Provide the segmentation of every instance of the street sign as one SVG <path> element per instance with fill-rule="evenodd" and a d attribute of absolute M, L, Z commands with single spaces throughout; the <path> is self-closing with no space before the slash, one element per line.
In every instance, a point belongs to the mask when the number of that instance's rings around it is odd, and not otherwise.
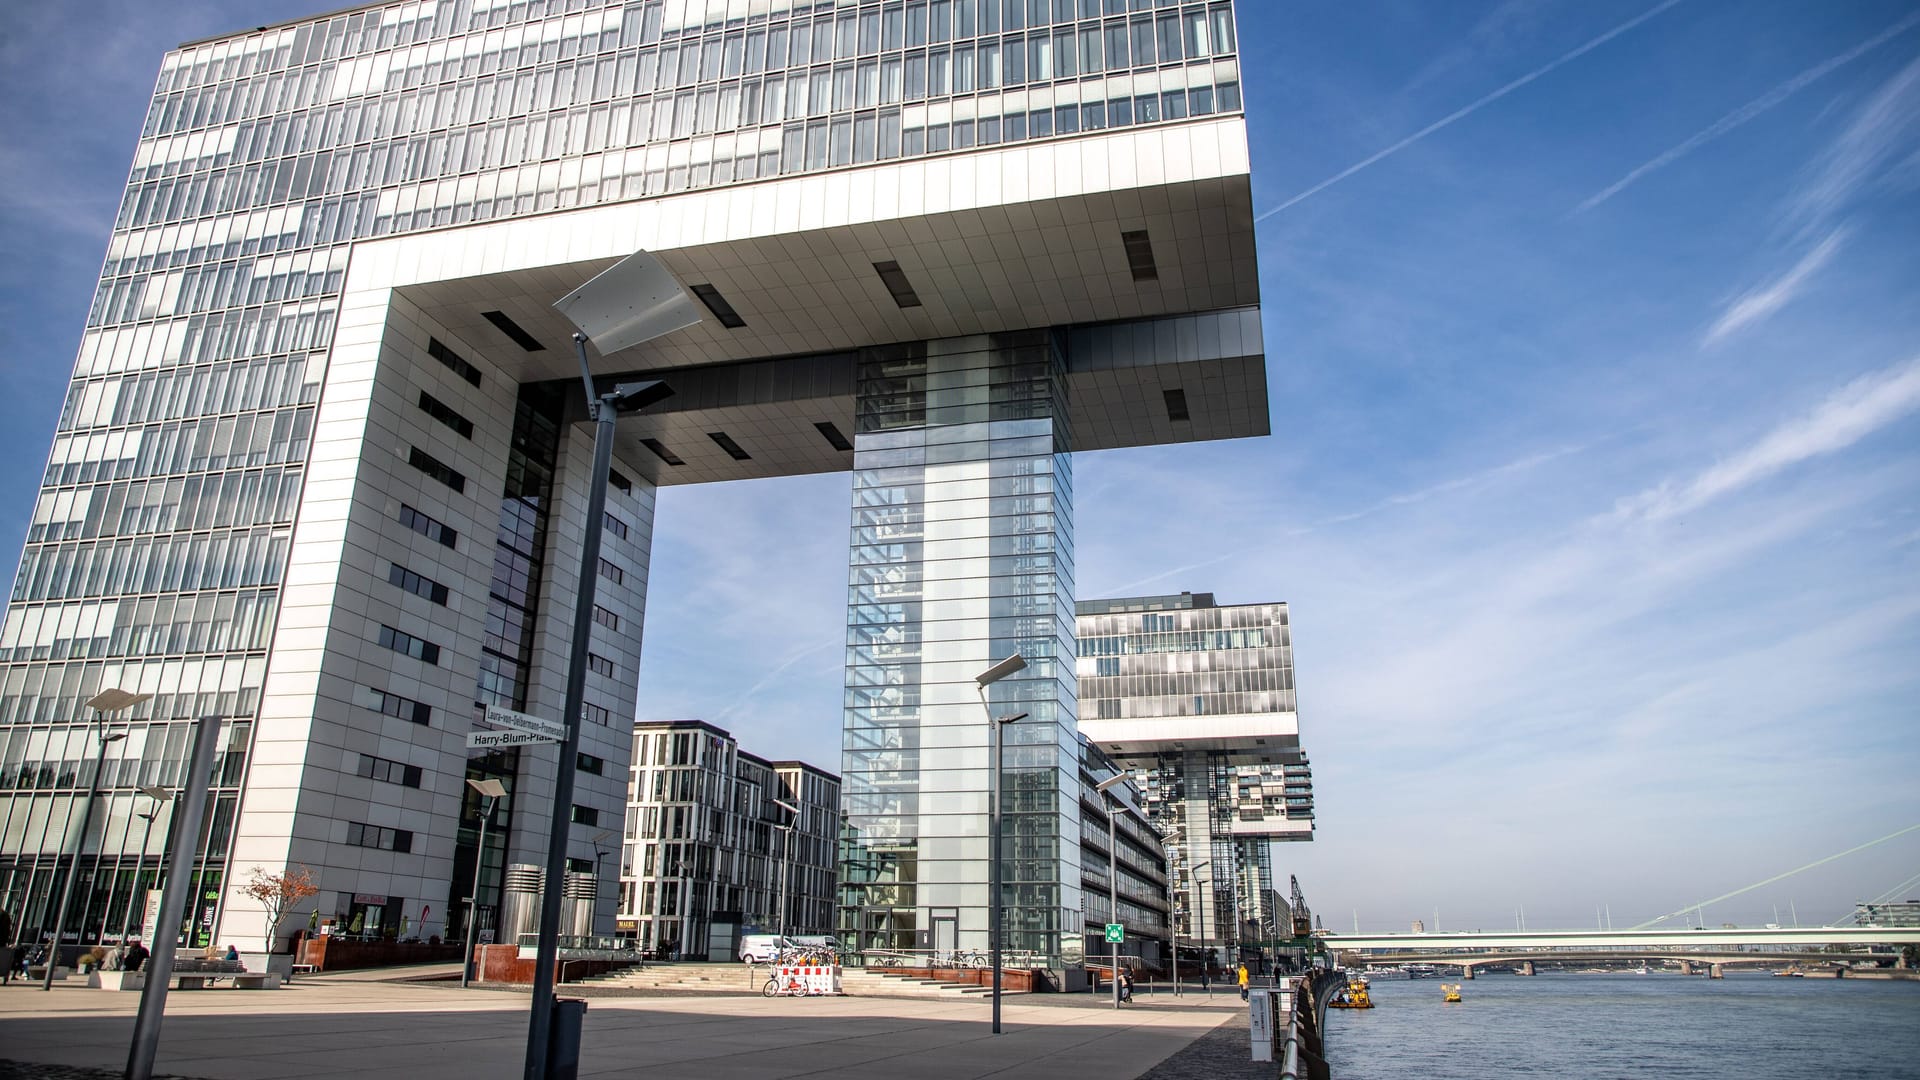
<path fill-rule="evenodd" d="M 560 741 L 566 737 L 565 726 L 545 719 L 494 705 L 487 705 L 482 718 L 487 723 L 522 733 L 542 735 L 549 741 Z"/>
<path fill-rule="evenodd" d="M 559 740 L 549 735 L 511 731 L 476 731 L 468 734 L 466 738 L 466 745 L 468 749 L 509 747 L 552 743 Z"/>
<path fill-rule="evenodd" d="M 1105 942 L 1117 944 L 1124 942 L 1124 929 L 1122 924 L 1110 923 L 1105 925 Z"/>

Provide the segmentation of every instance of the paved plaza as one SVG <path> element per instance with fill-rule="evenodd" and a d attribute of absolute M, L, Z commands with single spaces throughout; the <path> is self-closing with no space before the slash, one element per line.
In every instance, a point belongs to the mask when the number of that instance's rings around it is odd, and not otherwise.
<path fill-rule="evenodd" d="M 1234 994 L 1146 1000 L 1117 1012 L 1083 996 L 1013 996 L 1004 1001 L 1004 1035 L 991 1035 L 986 1001 L 932 1001 L 863 997 L 770 999 L 746 996 L 593 998 L 587 1013 L 581 1076 L 721 1079 L 819 1076 L 929 1080 L 1081 1076 L 1105 1079 L 1171 1075 L 1159 1066 L 1244 1010 Z M 520 1075 L 528 1001 L 523 994 L 424 983 L 302 979 L 278 992 L 209 991 L 171 993 L 157 1073 L 218 1080 L 347 1076 L 414 1080 L 508 1078 Z M 16 983 L 0 990 L 0 1059 L 35 1065 L 123 1069 L 139 995 L 65 986 L 48 993 Z M 76 1075 L 48 1067 L 46 1076 Z"/>

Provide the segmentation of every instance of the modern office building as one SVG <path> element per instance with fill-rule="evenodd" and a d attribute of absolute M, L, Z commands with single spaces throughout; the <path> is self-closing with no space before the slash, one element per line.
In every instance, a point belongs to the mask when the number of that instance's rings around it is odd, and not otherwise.
<path fill-rule="evenodd" d="M 623 815 L 656 489 L 668 485 L 827 471 L 853 471 L 844 775 L 848 832 L 896 887 L 842 904 L 849 930 L 910 938 L 953 909 L 962 946 L 985 947 L 987 725 L 972 676 L 1017 649 L 1030 668 L 992 687 L 988 710 L 1027 717 L 1010 728 L 1018 940 L 1048 953 L 1083 916 L 1072 570 L 1072 453 L 1268 432 L 1241 73 L 1230 3 L 1097 0 L 406 0 L 193 42 L 163 57 L 0 636 L 0 902 L 38 927 L 73 845 L 92 772 L 89 699 L 106 688 L 154 695 L 112 716 L 99 834 L 85 838 L 76 893 L 83 939 L 114 936 L 164 840 L 170 805 L 146 845 L 139 782 L 178 779 L 191 717 L 223 720 L 214 832 L 196 867 L 207 935 L 258 925 L 260 912 L 234 888 L 251 867 L 309 866 L 322 910 L 384 928 L 462 935 L 477 859 L 482 917 L 498 902 L 503 867 L 544 860 L 551 814 L 570 816 L 569 865 L 601 877 L 596 927 L 612 930 L 616 891 L 592 841 Z M 584 521 L 591 467 L 568 325 L 552 303 L 620 258 L 646 249 L 706 306 L 704 323 L 590 363 L 597 377 L 664 377 L 677 396 L 621 423 L 607 517 Z M 559 720 L 583 529 L 605 529 L 580 758 L 560 763 L 551 745 L 468 750 L 478 702 Z M 478 851 L 481 801 L 463 781 L 492 776 L 509 785 Z M 551 805 L 558 769 L 577 771 L 573 805 Z"/>
<path fill-rule="evenodd" d="M 1290 906 L 1274 887 L 1272 843 L 1311 840 L 1314 826 L 1310 763 L 1300 743 L 1287 604 L 1218 605 L 1211 593 L 1180 595 L 1085 601 L 1078 605 L 1080 724 L 1085 735 L 1141 781 L 1150 817 L 1168 842 L 1178 896 L 1174 916 L 1180 940 L 1214 948 L 1219 959 L 1289 935 Z"/>
<path fill-rule="evenodd" d="M 840 784 L 838 777 L 801 761 L 770 761 L 740 749 L 729 732 L 696 719 L 635 724 L 616 933 L 654 954 L 732 960 L 741 933 L 825 934 L 833 928 L 836 841 L 839 829 Z"/>

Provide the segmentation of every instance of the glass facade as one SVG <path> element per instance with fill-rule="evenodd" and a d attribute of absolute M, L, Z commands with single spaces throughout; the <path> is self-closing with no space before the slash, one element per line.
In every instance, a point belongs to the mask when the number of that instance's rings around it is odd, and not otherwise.
<path fill-rule="evenodd" d="M 1284 603 L 1217 605 L 1211 593 L 1087 601 L 1077 606 L 1080 655 L 1077 663 L 1083 714 L 1098 737 L 1100 720 L 1168 720 L 1150 741 L 1136 745 L 1099 736 L 1101 746 L 1126 763 L 1145 789 L 1148 815 L 1167 840 L 1175 878 L 1175 929 L 1182 939 L 1251 949 L 1288 935 L 1287 908 L 1273 886 L 1272 841 L 1312 839 L 1313 813 L 1310 764 L 1299 746 L 1288 609 Z M 1206 728 L 1210 719 L 1232 717 L 1242 734 L 1217 739 Z M 1264 736 L 1247 734 L 1246 721 L 1265 717 L 1274 721 Z"/>
<path fill-rule="evenodd" d="M 274 626 L 300 605 L 285 595 L 295 518 L 304 497 L 322 384 L 329 378 L 351 245 L 359 240 L 879 162 L 1240 112 L 1240 76 L 1231 4 L 1157 0 L 408 0 L 185 45 L 164 57 L 102 267 L 0 637 L 0 738 L 16 765 L 87 741 L 85 700 L 109 687 L 155 695 L 120 717 L 153 748 L 172 747 L 196 715 L 222 716 L 244 760 L 255 748 Z M 1009 776 L 1021 852 L 1075 858 L 1070 737 L 1073 723 L 1069 481 L 1056 349 L 1050 375 L 1001 401 L 988 422 L 947 420 L 936 403 L 921 422 L 927 432 L 962 433 L 968 459 L 927 459 L 930 491 L 945 468 L 981 468 L 996 531 L 979 535 L 997 592 L 971 641 L 1026 652 L 1036 669 L 996 691 L 996 708 L 1033 696 L 1034 718 L 1014 730 Z M 381 361 L 380 393 L 416 362 L 441 384 L 409 388 L 407 401 L 457 453 L 452 461 L 413 445 L 407 481 L 419 489 L 385 516 L 459 554 L 498 541 L 478 667 L 479 699 L 524 707 L 543 527 L 526 471 L 509 475 L 498 530 L 488 518 L 497 489 L 476 470 L 492 416 L 470 412 L 489 358 L 394 334 L 402 356 Z M 458 617 L 437 615 L 427 638 L 410 631 L 408 657 L 446 656 L 447 686 L 401 662 L 404 679 L 349 675 L 359 713 L 310 718 L 408 742 L 421 757 L 442 752 L 414 727 L 462 698 L 471 676 Z M 57 860 L 44 838 L 68 829 L 75 793 L 59 783 L 1 808 L 0 895 L 23 895 Z M 1054 867 L 1019 877 L 1023 940 L 1048 949 L 1078 903 L 1078 874 Z M 475 586 L 412 560 L 380 579 L 438 606 Z M 467 894 L 479 805 L 463 795 L 451 864 L 454 898 Z M 515 415 L 515 461 L 555 470 L 551 446 L 523 454 L 528 415 Z M 473 759 L 466 776 L 515 774 L 512 754 Z M 870 663 L 849 664 L 849 718 L 882 706 L 852 702 Z M 984 896 L 939 884 L 939 900 L 984 912 Z M 378 827 L 428 832 L 427 811 L 412 808 Z M 992 364 L 1051 343 L 979 345 Z M 892 453 L 899 428 L 871 429 L 861 449 Z M 603 692 L 587 713 L 602 724 L 626 713 Z M 984 855 L 970 846 L 937 861 L 977 869 Z M 631 688 L 631 663 L 593 686 Z M 125 803 L 134 789 L 109 777 L 108 802 Z M 925 393 L 937 399 L 972 400 L 932 380 Z M 520 414 L 551 415 L 549 406 L 522 398 Z M 522 825 L 543 811 L 522 799 Z M 379 434 L 402 439 L 411 418 Z M 958 723 L 930 713 L 929 731 Z"/>
<path fill-rule="evenodd" d="M 989 740 L 988 715 L 1028 714 L 1004 728 L 1003 850 L 1007 914 L 1005 948 L 1039 957 L 1059 956 L 1062 933 L 1081 930 L 1079 750 L 1073 680 L 1071 439 L 1065 421 L 1064 359 L 1052 334 L 1041 331 L 866 349 L 859 360 L 853 496 L 846 711 L 842 771 L 847 813 L 843 839 L 840 926 L 844 942 L 857 949 L 987 949 Z M 985 711 L 973 677 L 1016 651 L 1028 661 L 1026 670 L 991 685 Z M 950 943 L 935 936 L 941 923 L 953 929 Z"/>

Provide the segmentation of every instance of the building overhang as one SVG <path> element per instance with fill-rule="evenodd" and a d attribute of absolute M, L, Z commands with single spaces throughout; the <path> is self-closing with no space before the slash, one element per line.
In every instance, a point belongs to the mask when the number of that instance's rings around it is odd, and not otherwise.
<path fill-rule="evenodd" d="M 1282 764 L 1300 760 L 1298 717 L 1295 712 L 1130 719 L 1079 719 L 1080 732 L 1127 768 L 1152 768 L 1160 758 L 1196 752 L 1220 756 L 1233 765 Z"/>
<path fill-rule="evenodd" d="M 1234 116 L 980 149 L 397 236 L 355 245 L 346 285 L 349 294 L 389 293 L 418 311 L 429 324 L 522 382 L 577 379 L 571 326 L 552 304 L 633 250 L 650 250 L 684 285 L 710 287 L 736 319 L 711 316 L 694 326 L 606 358 L 588 348 L 596 377 L 643 372 L 671 383 L 676 397 L 620 424 L 621 452 L 659 485 L 846 470 L 853 459 L 820 424 L 850 441 L 854 433 L 854 350 L 870 345 L 1071 326 L 1086 355 L 1071 358 L 1068 397 L 1076 451 L 1253 436 L 1270 431 L 1244 119 Z M 1145 233 L 1152 273 L 1142 276 L 1138 233 Z M 722 431 L 748 456 L 740 459 L 711 436 Z M 644 442 L 650 439 L 682 463 L 671 465 Z"/>

